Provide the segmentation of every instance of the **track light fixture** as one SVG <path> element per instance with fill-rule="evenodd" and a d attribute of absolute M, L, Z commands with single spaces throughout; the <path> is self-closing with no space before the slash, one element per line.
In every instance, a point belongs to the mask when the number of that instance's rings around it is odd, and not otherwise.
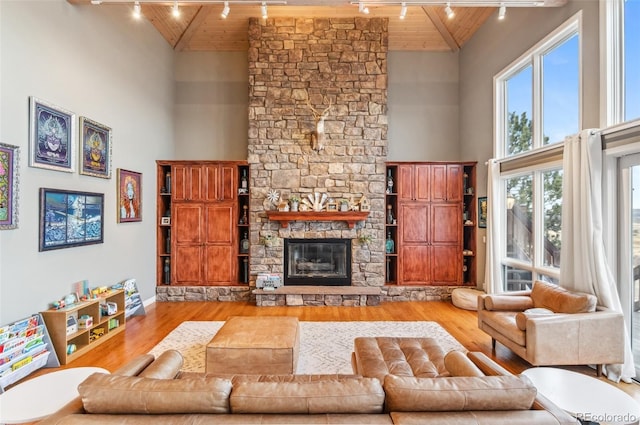
<path fill-rule="evenodd" d="M 359 12 L 363 14 L 369 14 L 369 9 L 365 4 L 365 3 L 361 1 L 360 0 L 358 4 L 359 8 Z"/>
<path fill-rule="evenodd" d="M 230 11 L 229 3 L 230 2 L 226 1 L 224 3 L 223 11 L 222 9 L 221 16 L 224 20 L 225 19 L 227 18 Z"/>
<path fill-rule="evenodd" d="M 91 4 L 94 5 L 100 5 L 102 2 L 102 0 L 91 0 Z"/>
<path fill-rule="evenodd" d="M 174 1 L 172 8 L 172 14 L 174 18 L 178 18 L 180 16 L 180 12 L 179 8 L 178 3 L 177 1 Z"/>
<path fill-rule="evenodd" d="M 135 1 L 133 9 L 133 17 L 137 19 L 140 19 L 141 17 L 141 7 L 139 2 L 137 1 Z"/>
<path fill-rule="evenodd" d="M 407 7 L 406 2 L 402 2 L 401 5 L 400 13 L 399 18 L 401 19 L 405 19 L 407 11 Z"/>
<path fill-rule="evenodd" d="M 448 19 L 452 19 L 455 15 L 454 11 L 451 9 L 450 4 L 451 3 L 447 3 L 445 8 L 444 10 L 446 14 Z"/>
<path fill-rule="evenodd" d="M 261 7 L 261 12 L 263 20 L 268 18 L 267 8 L 267 6 L 266 2 L 262 2 Z"/>
<path fill-rule="evenodd" d="M 499 20 L 503 20 L 505 18 L 506 12 L 506 6 L 503 4 L 505 3 L 501 3 L 499 10 L 498 18 Z"/>

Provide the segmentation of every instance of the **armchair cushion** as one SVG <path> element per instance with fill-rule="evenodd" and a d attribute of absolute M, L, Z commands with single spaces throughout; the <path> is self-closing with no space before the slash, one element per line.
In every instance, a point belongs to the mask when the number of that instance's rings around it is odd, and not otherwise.
<path fill-rule="evenodd" d="M 501 295 L 488 295 L 484 297 L 484 303 L 485 309 L 493 311 L 522 311 L 534 307 L 532 299 L 528 296 L 523 295 L 519 296 L 509 295 Z"/>
<path fill-rule="evenodd" d="M 533 308 L 535 309 L 530 309 L 523 311 L 525 312 L 520 312 L 516 313 L 515 318 L 516 324 L 519 329 L 523 331 L 527 331 L 526 330 L 527 319 L 531 317 L 536 317 L 547 316 L 555 313 L 551 310 L 543 308 Z"/>
<path fill-rule="evenodd" d="M 531 293 L 531 298 L 533 302 L 533 306 L 537 308 L 545 308 L 551 310 L 556 313 L 579 313 L 594 312 L 596 309 L 597 299 L 594 295 L 567 290 L 556 285 L 540 281 L 535 281 Z"/>

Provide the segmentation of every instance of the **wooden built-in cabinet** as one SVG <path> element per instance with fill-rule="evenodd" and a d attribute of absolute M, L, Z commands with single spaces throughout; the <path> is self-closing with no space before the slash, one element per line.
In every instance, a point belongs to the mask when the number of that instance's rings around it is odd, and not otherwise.
<path fill-rule="evenodd" d="M 475 284 L 475 264 L 473 260 L 475 255 L 475 196 L 468 196 L 475 192 L 471 185 L 475 183 L 475 163 L 387 163 L 387 178 L 393 179 L 393 184 L 388 186 L 386 197 L 387 215 L 390 207 L 393 220 L 386 219 L 385 234 L 394 241 L 395 251 L 387 253 L 386 283 L 410 285 L 448 285 Z"/>
<path fill-rule="evenodd" d="M 245 162 L 229 161 L 158 161 L 158 185 L 161 189 L 158 195 L 158 225 L 157 268 L 158 284 L 201 286 L 229 285 L 248 282 L 248 271 L 243 263 L 248 263 L 248 252 L 241 252 L 241 238 L 248 233 L 248 221 L 242 224 L 244 211 L 248 210 L 248 168 Z M 246 186 L 241 191 L 241 183 Z"/>

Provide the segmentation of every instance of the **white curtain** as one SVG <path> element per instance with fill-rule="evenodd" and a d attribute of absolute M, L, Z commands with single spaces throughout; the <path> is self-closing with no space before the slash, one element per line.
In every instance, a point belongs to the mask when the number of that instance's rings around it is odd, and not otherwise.
<path fill-rule="evenodd" d="M 484 291 L 489 294 L 503 292 L 500 250 L 500 213 L 500 166 L 497 160 L 491 158 L 488 162 L 487 207 L 486 257 Z"/>
<path fill-rule="evenodd" d="M 595 295 L 598 300 L 598 304 L 622 313 L 622 308 L 615 281 L 606 259 L 602 230 L 602 153 L 600 132 L 592 130 L 585 130 L 578 134 L 565 139 L 563 159 L 562 250 L 562 258 L 560 272 L 560 285 L 565 288 Z M 635 373 L 628 334 L 625 328 L 625 362 L 621 365 L 606 365 L 605 370 L 608 378 L 617 382 L 621 379 L 626 382 L 630 382 Z"/>

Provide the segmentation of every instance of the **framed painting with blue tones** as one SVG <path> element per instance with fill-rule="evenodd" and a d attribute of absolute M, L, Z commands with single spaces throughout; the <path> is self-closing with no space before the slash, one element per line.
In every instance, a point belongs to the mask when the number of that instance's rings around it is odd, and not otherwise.
<path fill-rule="evenodd" d="M 81 116 L 79 120 L 80 134 L 80 174 L 109 179 L 111 178 L 111 159 L 112 143 L 111 128 L 89 119 Z"/>
<path fill-rule="evenodd" d="M 104 221 L 104 194 L 64 190 L 40 188 L 40 214 L 39 251 L 44 251 L 99 243 L 103 243 Z"/>
<path fill-rule="evenodd" d="M 76 115 L 69 111 L 31 96 L 30 101 L 30 120 L 29 143 L 30 147 L 29 166 L 34 167 L 66 172 L 74 172 L 75 158 L 75 127 Z"/>
<path fill-rule="evenodd" d="M 18 218 L 18 185 L 19 147 L 11 145 L 0 143 L 0 230 L 14 229 L 17 228 Z"/>

